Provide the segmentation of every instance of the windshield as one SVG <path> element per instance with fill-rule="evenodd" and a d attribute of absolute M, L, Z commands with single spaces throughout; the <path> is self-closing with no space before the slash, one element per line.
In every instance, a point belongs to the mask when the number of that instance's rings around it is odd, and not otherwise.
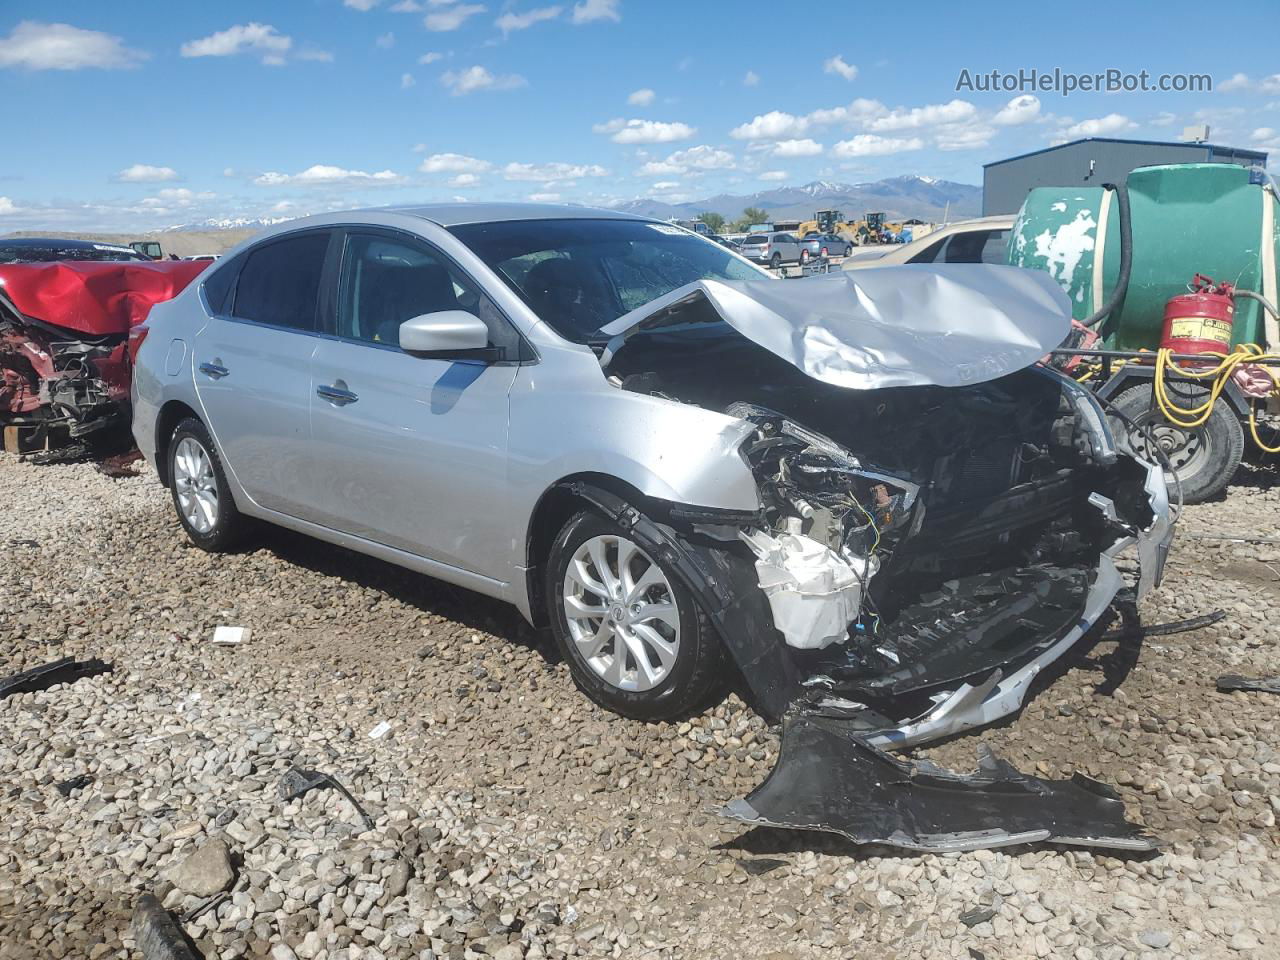
<path fill-rule="evenodd" d="M 704 278 L 731 280 L 760 279 L 761 271 L 715 243 L 671 225 L 628 220 L 560 219 L 485 223 L 454 226 L 450 230 L 505 281 L 542 320 L 567 339 L 584 344 L 596 338 L 600 328 L 627 313 L 679 287 Z"/>

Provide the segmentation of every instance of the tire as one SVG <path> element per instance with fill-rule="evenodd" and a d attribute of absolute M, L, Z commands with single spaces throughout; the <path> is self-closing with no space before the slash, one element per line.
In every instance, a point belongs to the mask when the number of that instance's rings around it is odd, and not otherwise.
<path fill-rule="evenodd" d="M 780 269 L 782 258 L 780 253 L 775 252 L 770 259 L 770 267 L 775 270 Z"/>
<path fill-rule="evenodd" d="M 1140 426 L 1147 427 L 1174 467 L 1181 485 L 1184 503 L 1199 503 L 1216 497 L 1227 487 L 1241 461 L 1244 450 L 1244 435 L 1240 422 L 1227 401 L 1219 399 L 1204 426 L 1188 430 L 1175 426 L 1167 420 L 1154 403 L 1152 383 L 1139 383 L 1124 389 L 1111 402 Z M 1183 381 L 1165 381 L 1171 402 L 1188 409 L 1204 402 L 1208 395 L 1206 388 Z M 1133 439 L 1139 453 L 1156 462 L 1158 458 L 1147 450 L 1148 442 L 1140 436 Z M 1129 429 L 1114 416 L 1111 421 L 1114 432 L 1123 433 Z M 1170 480 L 1169 487 L 1172 495 L 1176 485 Z"/>
<path fill-rule="evenodd" d="M 198 419 L 188 418 L 179 423 L 172 434 L 167 448 L 169 484 L 174 505 L 179 521 L 191 542 L 205 551 L 220 552 L 231 550 L 242 542 L 249 528 L 249 522 L 236 507 L 215 445 L 205 426 Z"/>
<path fill-rule="evenodd" d="M 725 683 L 724 651 L 718 636 L 691 592 L 665 561 L 649 557 L 620 526 L 594 512 L 582 512 L 571 518 L 554 541 L 548 562 L 545 589 L 549 617 L 556 642 L 578 688 L 600 706 L 627 717 L 645 721 L 668 720 L 698 711 Z M 628 551 L 627 575 L 644 593 L 636 594 L 631 604 L 608 590 L 619 577 L 624 549 Z M 604 616 L 592 617 L 585 611 L 597 607 Z M 599 575 L 600 562 L 608 568 L 608 576 Z M 622 662 L 615 655 L 620 645 L 625 650 Z"/>
<path fill-rule="evenodd" d="M 803 265 L 807 263 L 810 256 L 808 251 L 809 250 L 805 249 L 801 251 L 799 264 Z"/>

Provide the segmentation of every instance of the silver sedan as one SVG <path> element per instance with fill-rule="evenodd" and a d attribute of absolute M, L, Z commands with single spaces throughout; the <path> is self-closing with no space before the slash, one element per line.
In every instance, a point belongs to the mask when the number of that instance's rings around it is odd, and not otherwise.
<path fill-rule="evenodd" d="M 533 623 L 549 627 L 578 685 L 595 700 L 629 717 L 669 718 L 700 708 L 740 670 L 760 711 L 775 718 L 822 686 L 883 743 L 902 744 L 945 735 L 1017 710 L 1033 676 L 1073 645 L 1124 585 L 1110 557 L 1136 543 L 1145 564 L 1141 590 L 1155 581 L 1170 528 L 1161 472 L 1118 449 L 1092 396 L 1036 363 L 1066 333 L 1070 307 L 1048 277 L 1007 267 L 929 267 L 781 281 L 725 248 L 666 223 L 586 208 L 470 204 L 326 214 L 278 225 L 228 253 L 174 300 L 157 306 L 135 338 L 134 438 L 170 491 L 184 533 L 204 550 L 227 550 L 252 532 L 250 518 L 300 531 L 512 603 Z"/>

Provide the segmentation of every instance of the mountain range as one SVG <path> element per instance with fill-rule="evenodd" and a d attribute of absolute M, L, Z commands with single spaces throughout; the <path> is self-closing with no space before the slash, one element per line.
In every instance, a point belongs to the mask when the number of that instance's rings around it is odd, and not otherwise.
<path fill-rule="evenodd" d="M 820 209 L 840 209 L 848 218 L 860 218 L 868 211 L 882 211 L 892 220 L 915 218 L 932 222 L 961 219 L 980 215 L 982 191 L 981 187 L 923 176 L 907 175 L 877 181 L 852 184 L 818 180 L 799 186 L 780 187 L 748 194 L 721 194 L 694 201 L 675 203 L 653 198 L 639 198 L 614 204 L 611 209 L 661 219 L 688 219 L 707 211 L 718 213 L 731 221 L 737 219 L 748 206 L 762 208 L 772 220 L 809 219 Z M 286 217 L 236 218 L 212 218 L 199 222 L 170 226 L 167 231 L 224 230 L 264 227 L 290 219 Z"/>
<path fill-rule="evenodd" d="M 852 184 L 818 180 L 796 187 L 781 187 L 744 195 L 721 194 L 690 202 L 671 203 L 651 198 L 641 198 L 617 204 L 613 208 L 639 215 L 664 219 L 691 218 L 705 211 L 718 213 L 730 220 L 740 217 L 745 207 L 757 207 L 766 210 L 772 220 L 798 219 L 807 220 L 819 209 L 838 209 L 850 218 L 860 218 L 868 211 L 882 211 L 892 220 L 914 218 L 929 221 L 954 220 L 980 216 L 982 187 L 920 176 L 907 175 L 877 181 Z"/>

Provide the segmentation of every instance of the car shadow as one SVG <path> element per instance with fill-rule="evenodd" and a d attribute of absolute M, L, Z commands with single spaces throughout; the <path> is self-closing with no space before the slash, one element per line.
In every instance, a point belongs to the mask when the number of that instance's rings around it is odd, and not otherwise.
<path fill-rule="evenodd" d="M 485 632 L 528 648 L 550 665 L 560 663 L 560 657 L 549 631 L 536 629 L 510 604 L 390 563 L 280 527 L 263 524 L 257 535 L 255 546 L 269 551 L 281 560 L 323 575 L 375 590 L 424 613 L 444 618 L 469 629 Z"/>

